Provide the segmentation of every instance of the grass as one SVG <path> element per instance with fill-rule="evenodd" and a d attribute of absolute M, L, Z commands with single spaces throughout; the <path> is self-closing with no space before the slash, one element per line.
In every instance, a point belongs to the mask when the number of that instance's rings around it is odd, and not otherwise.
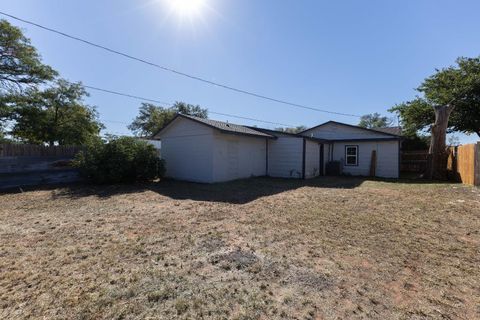
<path fill-rule="evenodd" d="M 149 185 L 100 187 L 76 186 L 0 195 L 0 318 L 5 319 L 302 319 L 479 319 L 480 313 L 480 189 L 451 184 L 369 181 L 351 178 L 324 178 L 305 182 L 262 178 L 210 186 L 169 181 Z"/>

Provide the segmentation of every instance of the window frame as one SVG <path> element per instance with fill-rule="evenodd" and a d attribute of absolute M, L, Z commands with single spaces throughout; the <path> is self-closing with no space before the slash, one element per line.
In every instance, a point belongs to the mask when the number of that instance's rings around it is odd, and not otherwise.
<path fill-rule="evenodd" d="M 359 165 L 359 146 L 357 145 L 345 145 L 345 157 L 344 164 L 345 166 L 354 167 Z M 348 155 L 348 154 L 347 150 L 350 148 L 355 148 L 356 151 L 355 156 L 355 164 L 349 164 L 347 159 L 350 157 L 353 157 L 353 155 Z"/>

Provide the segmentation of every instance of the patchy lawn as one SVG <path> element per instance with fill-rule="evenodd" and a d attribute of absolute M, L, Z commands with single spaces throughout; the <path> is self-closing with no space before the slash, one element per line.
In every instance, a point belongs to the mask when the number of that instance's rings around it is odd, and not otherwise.
<path fill-rule="evenodd" d="M 480 319 L 480 189 L 448 184 L 415 184 L 326 178 L 306 182 L 268 179 L 256 179 L 211 186 L 174 182 L 166 182 L 142 186 L 86 187 L 82 186 L 0 195 L 0 319 L 42 318 L 53 319 L 254 319 Z"/>

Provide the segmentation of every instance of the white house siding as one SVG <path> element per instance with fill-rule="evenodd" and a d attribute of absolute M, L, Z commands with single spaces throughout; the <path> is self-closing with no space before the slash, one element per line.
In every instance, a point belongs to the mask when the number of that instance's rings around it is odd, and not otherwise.
<path fill-rule="evenodd" d="M 399 147 L 400 141 L 391 141 L 389 142 L 383 142 L 377 143 L 377 152 L 381 157 L 377 156 L 377 163 L 376 172 L 377 176 L 381 177 L 390 178 L 399 178 Z"/>
<path fill-rule="evenodd" d="M 390 138 L 393 136 L 366 130 L 359 128 L 349 126 L 335 123 L 327 123 L 325 125 L 305 131 L 303 134 L 304 136 L 320 138 L 331 140 L 361 139 L 380 138 Z"/>
<path fill-rule="evenodd" d="M 268 145 L 268 175 L 272 177 L 293 178 L 301 178 L 302 174 L 303 142 L 303 138 L 288 136 L 280 136 L 275 140 L 269 140 Z"/>
<path fill-rule="evenodd" d="M 208 183 L 214 182 L 213 173 L 213 158 L 214 130 L 204 125 L 183 118 L 179 118 L 163 131 L 161 135 L 155 138 L 161 139 L 162 157 L 166 162 L 166 176 L 174 179 Z"/>
<path fill-rule="evenodd" d="M 306 140 L 305 145 L 305 178 L 313 178 L 320 175 L 320 147 L 319 143 L 310 140 Z"/>
<path fill-rule="evenodd" d="M 335 142 L 333 145 L 333 160 L 341 161 L 343 165 L 343 172 L 347 174 L 363 176 L 369 176 L 371 163 L 372 151 L 376 149 L 377 158 L 376 176 L 386 178 L 399 178 L 399 141 L 378 141 L 360 142 L 352 141 L 350 142 Z M 358 166 L 349 166 L 345 165 L 345 146 L 354 145 L 358 146 Z"/>
<path fill-rule="evenodd" d="M 239 135 L 225 134 L 216 131 L 214 135 L 213 152 L 213 182 L 220 182 L 257 176 L 266 176 L 266 138 L 258 137 L 252 137 Z"/>

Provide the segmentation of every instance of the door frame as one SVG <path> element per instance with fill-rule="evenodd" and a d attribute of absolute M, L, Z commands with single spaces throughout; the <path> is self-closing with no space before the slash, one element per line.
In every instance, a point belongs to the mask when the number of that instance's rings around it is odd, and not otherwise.
<path fill-rule="evenodd" d="M 324 176 L 325 175 L 324 170 L 324 145 L 323 143 L 318 146 L 320 146 L 319 149 L 320 154 L 319 157 L 319 172 L 320 176 Z"/>

